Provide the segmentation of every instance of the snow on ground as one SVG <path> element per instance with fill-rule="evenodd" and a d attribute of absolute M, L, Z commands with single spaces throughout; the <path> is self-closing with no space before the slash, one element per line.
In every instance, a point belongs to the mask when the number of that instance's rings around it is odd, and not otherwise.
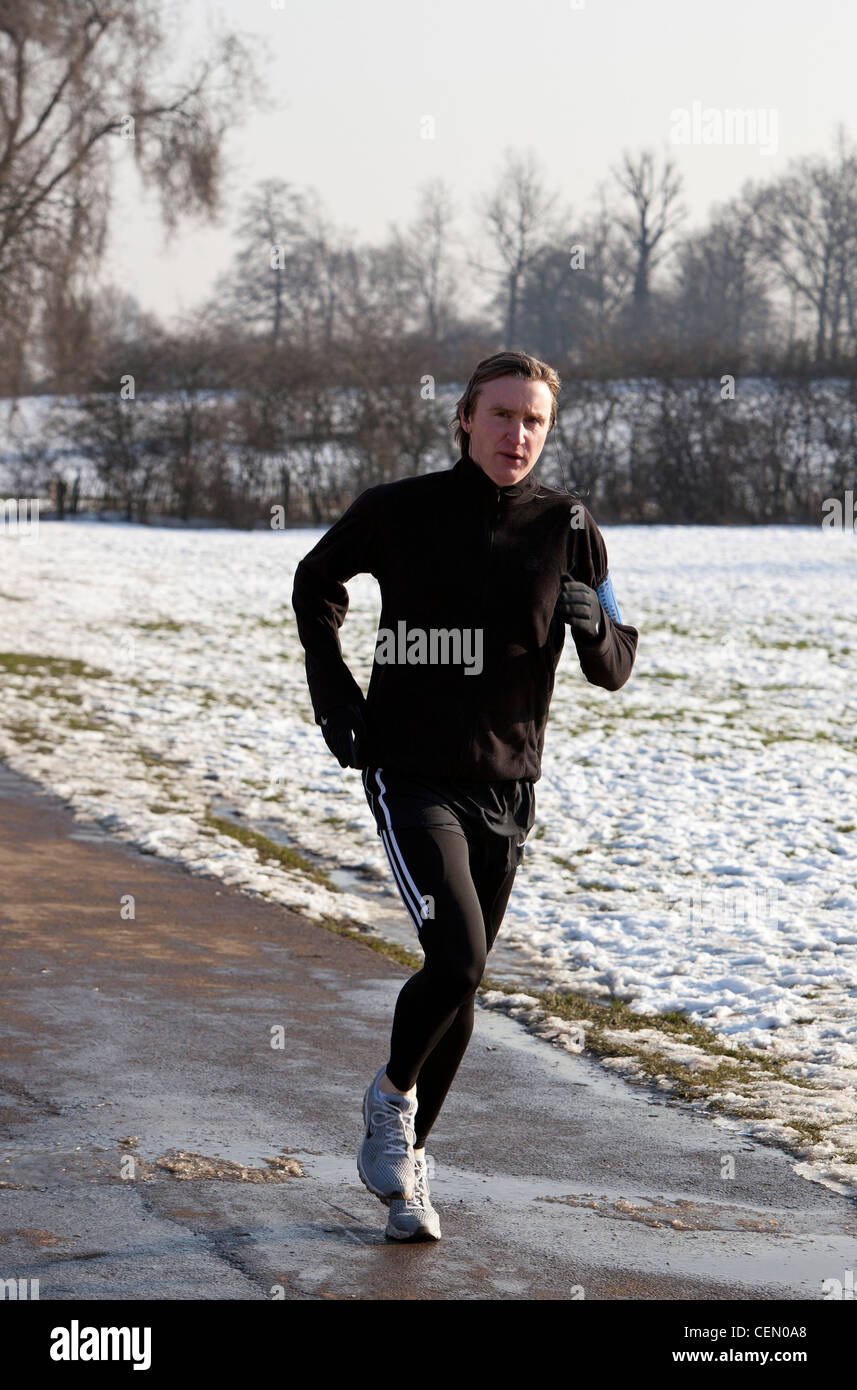
<path fill-rule="evenodd" d="M 501 934 L 531 984 L 536 975 L 560 988 L 627 1000 L 638 1013 L 685 1009 L 724 1045 L 743 1044 L 789 1062 L 789 1073 L 809 1085 L 803 1115 L 824 1132 L 814 1154 L 819 1163 L 857 1152 L 857 790 L 857 630 L 857 539 L 808 528 L 604 527 L 622 616 L 641 630 L 636 670 L 621 693 L 602 691 L 584 681 L 569 638 L 559 667 L 531 833 Z M 41 522 L 34 536 L 0 534 L 0 651 L 85 662 L 83 673 L 0 658 L 0 756 L 127 840 L 316 917 L 327 914 L 378 926 L 380 891 L 413 949 L 417 937 L 397 897 L 356 770 L 340 770 L 314 723 L 290 598 L 295 565 L 323 532 L 185 531 L 79 522 Z M 348 584 L 352 605 L 341 635 L 345 658 L 366 690 L 381 599 L 374 578 L 360 575 Z M 308 853 L 340 882 L 338 891 L 257 854 L 207 820 L 207 814 L 233 820 Z"/>

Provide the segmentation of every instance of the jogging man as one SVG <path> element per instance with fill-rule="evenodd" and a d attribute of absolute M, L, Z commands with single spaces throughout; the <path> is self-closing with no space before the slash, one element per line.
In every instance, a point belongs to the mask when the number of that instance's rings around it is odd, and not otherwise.
<path fill-rule="evenodd" d="M 292 597 L 316 722 L 341 767 L 361 768 L 364 789 L 396 883 L 424 951 L 424 966 L 406 981 L 396 1001 L 388 1058 L 365 1091 L 358 1173 L 365 1186 L 390 1208 L 386 1236 L 400 1240 L 440 1239 L 440 1225 L 427 1188 L 425 1144 L 472 1036 L 475 995 L 500 926 L 535 813 L 534 783 L 539 779 L 549 703 L 568 624 L 583 673 L 591 683 L 616 691 L 628 681 L 639 634 L 621 620 L 610 580 L 605 543 L 589 511 L 567 494 L 543 485 L 533 471 L 556 419 L 559 378 L 550 366 L 522 352 L 502 352 L 479 363 L 456 406 L 455 439 L 462 455 L 452 468 L 366 489 L 297 566 Z M 362 571 L 373 574 L 381 587 L 382 611 L 367 697 L 344 663 L 338 633 L 350 604 L 344 582 Z"/>

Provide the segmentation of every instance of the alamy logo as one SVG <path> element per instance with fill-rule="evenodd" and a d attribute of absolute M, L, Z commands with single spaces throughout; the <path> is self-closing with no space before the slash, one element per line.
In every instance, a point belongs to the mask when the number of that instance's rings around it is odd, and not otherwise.
<path fill-rule="evenodd" d="M 721 887 L 708 885 L 696 878 L 680 894 L 676 906 L 686 921 L 698 927 L 710 927 L 726 929 L 739 925 L 769 924 L 775 927 L 781 924 L 781 916 L 777 886 L 763 887 L 754 885 Z"/>
<path fill-rule="evenodd" d="M 467 666 L 466 674 L 480 674 L 483 664 L 483 629 L 435 629 L 407 628 L 406 620 L 399 620 L 396 632 L 388 628 L 379 628 L 376 642 L 375 661 L 379 664 L 454 664 Z"/>
<path fill-rule="evenodd" d="M 0 532 L 21 537 L 38 536 L 39 498 L 9 498 L 0 500 Z"/>
<path fill-rule="evenodd" d="M 0 1278 L 0 1299 L 5 1300 L 39 1300 L 39 1279 L 12 1278 Z"/>
<path fill-rule="evenodd" d="M 778 109 L 726 108 L 704 107 L 702 101 L 694 99 L 691 108 L 675 108 L 670 113 L 670 141 L 674 144 L 733 146 L 737 145 L 758 146 L 760 155 L 774 155 L 778 146 Z"/>
<path fill-rule="evenodd" d="M 855 1300 L 854 1270 L 844 1270 L 844 1281 L 837 1278 L 829 1278 L 822 1280 L 822 1296 L 824 1300 L 842 1300 L 851 1301 Z"/>
<path fill-rule="evenodd" d="M 824 518 L 821 524 L 822 529 L 829 530 L 857 532 L 857 519 L 855 519 L 855 494 L 854 489 L 847 489 L 844 494 L 844 499 L 836 498 L 826 498 L 822 503 L 821 509 L 824 514 Z"/>
<path fill-rule="evenodd" d="M 51 1332 L 50 1358 L 56 1361 L 132 1361 L 134 1370 L 148 1370 L 151 1365 L 151 1327 L 109 1327 L 81 1326 L 78 1320 L 73 1319 L 68 1327 L 56 1326 Z"/>

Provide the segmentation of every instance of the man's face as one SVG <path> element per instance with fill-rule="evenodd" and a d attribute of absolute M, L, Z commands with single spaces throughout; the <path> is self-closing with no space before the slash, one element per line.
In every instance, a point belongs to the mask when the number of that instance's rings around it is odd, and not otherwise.
<path fill-rule="evenodd" d="M 552 404 L 551 391 L 546 383 L 507 376 L 488 381 L 480 390 L 468 422 L 459 408 L 459 416 L 462 426 L 469 434 L 469 454 L 497 486 L 507 486 L 517 482 L 528 474 L 540 456 L 548 433 Z"/>

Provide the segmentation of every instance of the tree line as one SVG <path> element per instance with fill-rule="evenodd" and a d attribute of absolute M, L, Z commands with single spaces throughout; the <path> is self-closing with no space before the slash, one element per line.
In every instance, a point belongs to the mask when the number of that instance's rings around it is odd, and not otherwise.
<path fill-rule="evenodd" d="M 185 338 L 175 344 L 169 388 L 151 396 L 127 395 L 112 388 L 54 401 L 36 422 L 20 419 L 8 428 L 9 486 L 18 496 L 37 495 L 48 481 L 58 513 L 95 508 L 135 522 L 169 518 L 249 527 L 327 524 L 368 486 L 451 465 L 457 457 L 449 425 L 460 386 L 437 386 L 423 375 L 420 355 L 392 360 L 366 351 L 330 379 L 323 363 L 276 355 L 248 340 L 241 379 L 226 391 L 208 374 L 212 339 L 205 337 L 194 354 Z M 771 378 L 687 378 L 663 374 L 638 380 L 567 381 L 558 418 L 538 465 L 543 482 L 580 496 L 600 521 L 726 524 L 787 523 L 820 524 L 825 499 L 844 496 L 857 475 L 857 378 L 818 379 L 802 373 Z"/>
<path fill-rule="evenodd" d="M 857 374 L 857 146 L 840 126 L 826 153 L 795 160 L 769 180 L 750 180 L 699 227 L 689 228 L 681 175 L 671 158 L 626 150 L 584 208 L 570 207 L 530 152 L 507 149 L 495 177 L 464 210 L 441 179 L 423 185 L 412 221 L 377 244 L 365 244 L 333 225 L 316 190 L 276 178 L 258 183 L 234 222 L 234 258 L 205 305 L 169 330 L 118 286 L 99 284 L 117 143 L 127 137 L 144 184 L 157 190 L 168 227 L 190 213 L 222 219 L 224 131 L 265 94 L 248 41 L 221 33 L 192 69 L 166 84 L 163 72 L 170 39 L 157 0 L 107 7 L 94 0 L 0 0 L 0 394 L 57 396 L 36 430 L 14 413 L 2 449 L 17 484 L 52 485 L 60 507 L 87 493 L 134 519 L 166 514 L 253 525 L 273 505 L 291 522 L 328 520 L 365 486 L 452 462 L 450 403 L 480 357 L 513 346 L 550 361 L 564 381 L 560 425 L 542 464 L 558 454 L 572 483 L 607 520 L 817 520 L 818 500 L 854 478 L 854 381 Z"/>

